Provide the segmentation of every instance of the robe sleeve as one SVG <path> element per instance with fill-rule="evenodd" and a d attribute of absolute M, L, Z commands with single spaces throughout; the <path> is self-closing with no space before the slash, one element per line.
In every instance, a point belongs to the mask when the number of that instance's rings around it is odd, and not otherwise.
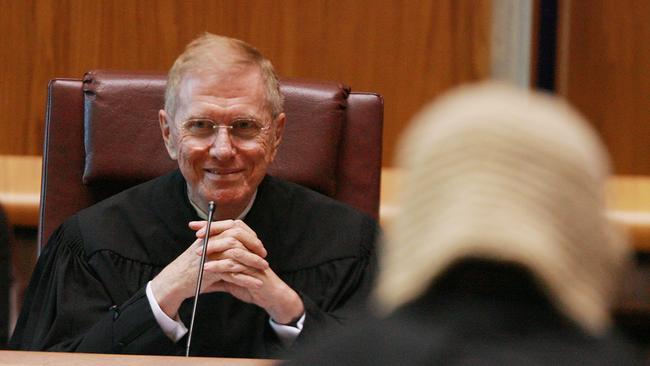
<path fill-rule="evenodd" d="M 368 300 L 373 287 L 377 271 L 377 259 L 375 253 L 375 244 L 380 233 L 378 228 L 372 224 L 373 229 L 368 232 L 361 246 L 361 252 L 358 257 L 339 259 L 312 269 L 313 274 L 302 273 L 302 276 L 314 276 L 326 279 L 328 284 L 323 286 L 319 295 L 310 296 L 308 289 L 298 291 L 304 303 L 306 315 L 305 321 L 301 332 L 291 348 L 302 347 L 305 342 L 313 342 L 318 340 L 322 334 L 339 332 L 342 328 L 358 321 L 367 316 Z"/>
<path fill-rule="evenodd" d="M 40 257 L 30 282 L 18 322 L 9 346 L 14 349 L 102 353 L 166 354 L 178 352 L 178 346 L 166 337 L 156 322 L 147 300 L 144 287 L 129 297 L 119 299 L 111 289 L 111 284 L 100 281 L 102 268 L 91 266 L 83 250 L 83 241 L 76 222 L 73 218 L 64 224 L 54 233 Z"/>
<path fill-rule="evenodd" d="M 359 280 L 344 284 L 345 288 L 339 294 L 340 301 L 339 306 L 329 307 L 324 307 L 320 306 L 306 294 L 300 294 L 304 304 L 306 312 L 306 316 L 304 326 L 299 338 L 317 338 L 311 334 L 325 330 L 335 330 L 342 325 L 355 322 L 357 318 L 364 316 L 362 306 L 366 301 L 370 293 L 373 274 L 375 270 L 374 259 L 367 258 L 374 263 L 367 263 L 356 270 L 355 276 Z"/>

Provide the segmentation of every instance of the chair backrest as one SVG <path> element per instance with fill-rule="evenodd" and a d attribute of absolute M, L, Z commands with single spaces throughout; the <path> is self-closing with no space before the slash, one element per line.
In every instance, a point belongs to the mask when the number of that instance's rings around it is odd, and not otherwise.
<path fill-rule="evenodd" d="M 55 79 L 50 81 L 48 90 L 39 229 L 39 247 L 43 246 L 54 230 L 70 215 L 126 188 L 161 175 L 177 167 L 176 163 L 169 158 L 163 144 L 156 114 L 163 107 L 166 75 L 149 73 L 106 71 L 90 71 L 82 79 Z M 374 217 L 378 218 L 383 114 L 383 100 L 378 94 L 353 92 L 346 86 L 338 83 L 297 80 L 281 80 L 281 90 L 285 97 L 285 111 L 287 118 L 283 140 L 275 160 L 269 170 L 269 174 L 301 184 L 348 204 Z"/>

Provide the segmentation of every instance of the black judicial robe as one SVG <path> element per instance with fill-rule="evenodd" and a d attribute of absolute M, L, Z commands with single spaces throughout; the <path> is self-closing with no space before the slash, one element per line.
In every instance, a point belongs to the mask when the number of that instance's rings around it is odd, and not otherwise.
<path fill-rule="evenodd" d="M 285 366 L 331 366 L 478 365 L 640 365 L 639 358 L 635 351 L 615 330 L 597 337 L 587 333 L 557 309 L 545 292 L 529 274 L 520 268 L 469 261 L 454 266 L 417 299 L 401 307 L 386 318 L 372 318 L 335 334 L 319 338 L 317 342 L 301 349 Z"/>
<path fill-rule="evenodd" d="M 10 346 L 16 349 L 116 353 L 159 354 L 183 354 L 187 335 L 176 344 L 166 337 L 156 322 L 145 295 L 146 284 L 195 240 L 194 232 L 187 227 L 187 223 L 198 218 L 187 197 L 185 181 L 178 170 L 118 194 L 72 216 L 52 235 L 36 266 Z M 374 248 L 378 228 L 375 220 L 347 206 L 308 189 L 267 175 L 258 188 L 257 198 L 244 220 L 258 235 L 268 252 L 267 259 L 271 267 L 286 283 L 300 294 L 307 312 L 304 327 L 294 346 L 322 331 L 353 319 L 357 305 L 363 304 L 371 288 L 376 266 Z M 227 293 L 200 294 L 192 343 L 192 355 L 235 357 L 279 357 L 280 343 L 268 322 L 269 317 L 262 308 L 238 300 Z M 184 323 L 189 326 L 192 298 L 183 303 L 179 312 Z"/>

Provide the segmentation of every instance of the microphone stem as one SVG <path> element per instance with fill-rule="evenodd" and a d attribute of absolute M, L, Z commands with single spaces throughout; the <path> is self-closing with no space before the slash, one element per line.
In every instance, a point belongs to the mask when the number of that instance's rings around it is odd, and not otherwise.
<path fill-rule="evenodd" d="M 214 211 L 215 205 L 213 201 L 210 201 L 208 208 L 208 216 L 205 235 L 203 241 L 203 249 L 200 261 L 200 266 L 198 271 L 198 275 L 194 298 L 190 324 L 186 346 L 186 352 L 185 356 L 189 357 L 195 318 L 198 300 L 202 283 L 203 275 L 203 270 L 206 258 L 207 247 L 208 241 L 210 234 L 210 227 Z"/>

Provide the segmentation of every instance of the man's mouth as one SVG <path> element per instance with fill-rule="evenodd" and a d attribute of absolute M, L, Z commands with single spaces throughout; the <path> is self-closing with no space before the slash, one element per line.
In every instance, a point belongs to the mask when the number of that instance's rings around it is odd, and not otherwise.
<path fill-rule="evenodd" d="M 205 172 L 215 175 L 229 175 L 238 173 L 242 171 L 241 169 L 229 168 L 231 169 L 204 169 Z"/>

